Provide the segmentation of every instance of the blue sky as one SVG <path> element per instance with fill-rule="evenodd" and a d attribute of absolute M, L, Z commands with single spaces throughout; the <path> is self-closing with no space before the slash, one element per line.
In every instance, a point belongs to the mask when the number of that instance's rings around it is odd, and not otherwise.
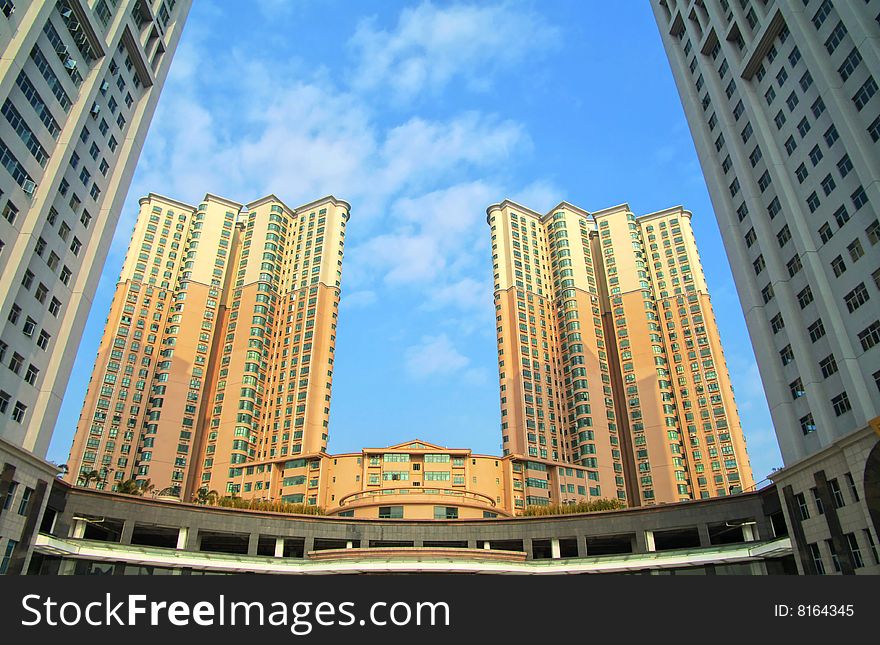
<path fill-rule="evenodd" d="M 627 201 L 637 215 L 680 204 L 694 212 L 693 222 L 739 404 L 756 480 L 782 465 L 749 339 L 696 154 L 648 2 L 521 1 L 464 3 L 263 0 L 248 4 L 227 0 L 194 4 L 140 159 L 73 370 L 49 454 L 50 460 L 65 463 L 140 197 L 151 191 L 196 204 L 207 191 L 245 202 L 272 192 L 293 207 L 331 193 L 352 203 L 344 265 L 330 426 L 329 452 L 347 452 L 416 438 L 490 454 L 500 454 L 500 421 L 490 243 L 484 208 L 508 197 L 543 213 L 564 199 L 592 211 Z"/>

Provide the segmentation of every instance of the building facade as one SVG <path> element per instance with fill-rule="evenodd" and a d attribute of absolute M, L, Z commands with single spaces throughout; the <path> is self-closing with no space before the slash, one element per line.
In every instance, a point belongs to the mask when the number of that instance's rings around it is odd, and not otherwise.
<path fill-rule="evenodd" d="M 542 458 L 586 469 L 588 498 L 611 497 L 636 505 L 721 496 L 752 488 L 754 482 L 715 319 L 687 211 L 677 207 L 636 218 L 626 204 L 591 213 L 565 202 L 543 215 L 508 200 L 487 209 L 492 238 L 500 384 L 503 452 L 521 459 Z M 538 499 L 527 487 L 527 497 Z"/>
<path fill-rule="evenodd" d="M 876 97 L 880 75 L 880 3 L 821 0 L 764 2 L 723 0 L 651 0 L 655 16 L 700 159 L 744 311 L 786 468 L 772 475 L 781 492 L 796 500 L 826 499 L 821 532 L 813 526 L 808 542 L 798 544 L 802 571 L 832 571 L 837 567 L 857 569 L 861 556 L 877 543 L 877 524 L 871 520 L 865 492 L 872 498 L 868 458 L 879 437 L 870 429 L 880 413 L 880 326 L 877 303 L 880 298 L 880 227 L 877 208 L 880 203 L 880 98 Z M 807 521 L 797 504 L 787 506 L 791 522 Z M 836 521 L 838 504 L 852 492 L 848 507 Z"/>
<path fill-rule="evenodd" d="M 44 459 L 90 306 L 131 178 L 191 4 L 189 0 L 48 1 L 8 0 L 0 4 L 0 161 L 0 274 L 0 433 L 3 473 L 0 477 L 0 494 L 15 511 L 21 505 L 8 496 L 9 490 L 27 496 L 23 515 L 41 514 L 44 500 L 41 493 L 58 471 Z M 21 538 L 19 523 L 6 508 L 0 512 L 0 552 L 15 554 Z"/>
<path fill-rule="evenodd" d="M 57 481 L 51 494 L 47 516 L 34 540 L 36 554 L 28 571 L 35 574 L 199 575 L 209 573 L 249 573 L 304 574 L 438 572 L 457 573 L 580 574 L 618 573 L 727 575 L 732 574 L 786 574 L 795 571 L 790 541 L 774 488 L 719 498 L 605 512 L 534 517 L 459 518 L 438 522 L 385 516 L 368 518 L 297 515 L 196 505 L 73 487 Z"/>
<path fill-rule="evenodd" d="M 350 205 L 329 196 L 293 210 L 271 195 L 245 205 L 209 194 L 197 207 L 152 194 L 140 200 L 140 213 L 122 269 L 71 450 L 68 480 L 111 490 L 130 479 L 188 500 L 202 487 L 233 495 L 242 492 L 243 463 L 286 461 L 295 455 L 323 453 L 326 447 L 344 240 Z"/>

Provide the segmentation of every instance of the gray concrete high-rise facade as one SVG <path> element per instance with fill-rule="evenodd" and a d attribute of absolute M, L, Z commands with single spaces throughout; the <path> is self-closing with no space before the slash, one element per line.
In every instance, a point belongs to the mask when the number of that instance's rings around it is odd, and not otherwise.
<path fill-rule="evenodd" d="M 3 0 L 0 4 L 0 136 L 0 293 L 0 465 L 0 570 L 19 569 L 28 555 L 16 547 L 39 520 L 47 483 L 56 473 L 44 459 L 85 323 L 133 172 L 191 4 L 190 0 Z"/>
<path fill-rule="evenodd" d="M 877 559 L 877 520 L 868 509 L 880 502 L 878 424 L 880 409 L 880 230 L 877 211 L 880 206 L 880 96 L 880 3 L 876 0 L 650 0 L 696 146 L 746 318 L 786 468 L 774 474 L 794 529 L 803 572 L 857 572 Z"/>

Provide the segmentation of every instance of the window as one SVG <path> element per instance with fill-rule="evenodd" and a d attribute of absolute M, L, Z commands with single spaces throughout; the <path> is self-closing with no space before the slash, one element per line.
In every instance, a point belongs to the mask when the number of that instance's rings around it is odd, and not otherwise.
<path fill-rule="evenodd" d="M 818 232 L 821 240 L 823 244 L 828 242 L 832 238 L 833 234 L 829 225 L 826 223 L 819 228 Z"/>
<path fill-rule="evenodd" d="M 856 210 L 858 210 L 868 202 L 868 198 L 862 186 L 859 186 L 851 195 L 852 201 Z"/>
<path fill-rule="evenodd" d="M 821 203 L 815 191 L 807 198 L 806 202 L 811 212 L 815 212 L 818 208 Z"/>
<path fill-rule="evenodd" d="M 880 138 L 880 115 L 868 126 L 867 130 L 873 142 L 877 142 Z"/>
<path fill-rule="evenodd" d="M 831 125 L 826 131 L 823 136 L 826 143 L 829 148 L 836 142 L 839 137 L 839 135 L 834 125 Z"/>
<path fill-rule="evenodd" d="M 23 516 L 27 515 L 29 503 L 34 490 L 29 487 L 25 487 L 24 491 L 18 507 L 18 514 Z"/>
<path fill-rule="evenodd" d="M 855 502 L 860 502 L 860 497 L 854 479 L 850 473 L 845 473 L 845 478 L 851 494 Z"/>
<path fill-rule="evenodd" d="M 18 209 L 11 201 L 7 201 L 6 205 L 4 207 L 2 215 L 10 224 L 14 224 L 16 218 L 18 214 Z"/>
<path fill-rule="evenodd" d="M 864 255 L 864 251 L 860 241 L 857 237 L 847 247 L 853 262 L 857 261 Z"/>
<path fill-rule="evenodd" d="M 10 561 L 17 545 L 19 541 L 8 538 L 5 550 L 3 554 L 2 560 L 0 560 L 0 575 L 7 573 Z"/>
<path fill-rule="evenodd" d="M 838 69 L 838 72 L 844 82 L 848 80 L 848 79 L 861 62 L 862 58 L 855 46 Z"/>
<path fill-rule="evenodd" d="M 809 546 L 811 557 L 817 574 L 822 575 L 826 573 L 820 550 L 817 543 L 810 543 Z"/>
<path fill-rule="evenodd" d="M 853 165 L 848 155 L 845 154 L 838 162 L 837 165 L 838 171 L 841 177 L 842 178 L 846 177 L 853 169 Z"/>
<path fill-rule="evenodd" d="M 789 110 L 793 112 L 799 101 L 799 100 L 795 92 L 792 92 L 786 100 L 786 104 Z"/>
<path fill-rule="evenodd" d="M 798 254 L 795 254 L 786 264 L 789 275 L 793 278 L 802 268 L 802 263 L 800 258 Z"/>
<path fill-rule="evenodd" d="M 834 356 L 835 355 L 831 354 L 820 361 L 819 366 L 824 378 L 828 378 L 839 370 Z"/>
<path fill-rule="evenodd" d="M 811 303 L 814 298 L 810 287 L 809 285 L 797 294 L 797 298 L 801 309 L 803 309 Z"/>
<path fill-rule="evenodd" d="M 757 276 L 762 272 L 765 267 L 765 262 L 763 258 L 763 255 L 759 255 L 757 259 L 753 263 L 753 268 Z"/>
<path fill-rule="evenodd" d="M 826 334 L 823 322 L 820 317 L 808 327 L 808 331 L 812 342 L 816 342 Z"/>
<path fill-rule="evenodd" d="M 848 533 L 846 536 L 847 542 L 854 568 L 860 568 L 864 566 L 864 561 L 862 557 L 860 548 L 855 533 Z"/>
<path fill-rule="evenodd" d="M 21 424 L 27 411 L 27 406 L 19 401 L 17 401 L 14 407 L 12 415 L 13 420 Z"/>
<path fill-rule="evenodd" d="M 434 519 L 458 519 L 458 507 L 436 506 L 434 508 Z"/>
<path fill-rule="evenodd" d="M 880 343 L 880 321 L 874 321 L 873 323 L 859 333 L 858 337 L 862 347 L 866 351 L 871 348 Z"/>
<path fill-rule="evenodd" d="M 804 92 L 806 92 L 813 82 L 813 80 L 809 71 L 806 71 L 801 77 L 799 81 L 799 85 Z"/>
<path fill-rule="evenodd" d="M 779 86 L 782 87 L 787 79 L 788 75 L 786 70 L 783 66 L 777 74 L 776 79 Z"/>
<path fill-rule="evenodd" d="M 828 480 L 829 487 L 831 491 L 833 503 L 835 508 L 839 508 L 844 507 L 845 503 L 840 486 L 836 478 L 834 479 Z"/>
<path fill-rule="evenodd" d="M 816 431 L 816 426 L 811 413 L 804 416 L 799 419 L 801 429 L 804 435 L 806 435 Z"/>
<path fill-rule="evenodd" d="M 857 110 L 861 111 L 864 107 L 877 91 L 878 87 L 873 77 L 869 77 L 852 98 Z"/>
<path fill-rule="evenodd" d="M 378 512 L 378 517 L 386 519 L 402 519 L 404 515 L 403 514 L 403 506 L 380 506 Z"/>
<path fill-rule="evenodd" d="M 39 369 L 32 364 L 29 364 L 24 380 L 29 384 L 33 386 L 35 385 L 39 373 Z"/>
<path fill-rule="evenodd" d="M 817 145 L 812 148 L 809 154 L 809 157 L 813 166 L 815 167 L 823 157 L 823 153 L 821 151 L 820 147 Z"/>
<path fill-rule="evenodd" d="M 811 106 L 811 110 L 814 116 L 814 117 L 818 118 L 825 110 L 825 106 L 824 102 L 821 97 L 818 97 Z"/>
<path fill-rule="evenodd" d="M 851 410 L 851 405 L 846 392 L 842 392 L 831 399 L 832 406 L 837 417 Z"/>
<path fill-rule="evenodd" d="M 863 282 L 858 284 L 855 288 L 844 296 L 844 301 L 849 312 L 852 313 L 868 301 L 870 298 L 869 294 Z"/>
<path fill-rule="evenodd" d="M 796 380 L 789 384 L 792 399 L 797 399 L 805 395 L 805 390 L 802 382 L 800 378 L 797 378 Z"/>
<path fill-rule="evenodd" d="M 809 509 L 807 503 L 803 494 L 799 493 L 794 495 L 794 498 L 798 506 L 799 510 L 800 517 L 802 521 L 806 520 L 810 518 Z"/>
<path fill-rule="evenodd" d="M 839 21 L 825 42 L 825 47 L 829 54 L 833 54 L 839 44 L 847 33 L 846 29 L 842 22 Z"/>
<path fill-rule="evenodd" d="M 825 511 L 824 506 L 818 488 L 814 487 L 810 489 L 817 509 L 818 514 L 823 515 Z"/>
<path fill-rule="evenodd" d="M 793 352 L 790 345 L 787 345 L 779 352 L 781 361 L 783 365 L 787 365 L 794 361 L 794 357 Z"/>
<path fill-rule="evenodd" d="M 814 15 L 812 21 L 817 31 L 821 27 L 827 17 L 830 13 L 832 9 L 830 0 L 823 0 L 823 1 Z"/>
<path fill-rule="evenodd" d="M 789 136 L 785 143 L 785 147 L 786 151 L 789 156 L 796 150 L 797 144 L 793 137 Z"/>
<path fill-rule="evenodd" d="M 880 240 L 880 222 L 875 219 L 865 230 L 868 239 L 872 246 L 877 244 Z"/>
<path fill-rule="evenodd" d="M 774 121 L 778 129 L 781 129 L 787 119 L 781 109 L 774 118 Z"/>
<path fill-rule="evenodd" d="M 755 167 L 762 157 L 762 154 L 760 149 L 757 145 L 751 153 L 749 157 L 750 162 L 753 168 Z"/>
<path fill-rule="evenodd" d="M 801 163 L 796 170 L 796 176 L 799 182 L 799 183 L 803 183 L 809 174 L 805 164 Z"/>
<path fill-rule="evenodd" d="M 835 277 L 839 277 L 846 271 L 846 267 L 845 263 L 840 255 L 839 255 L 831 261 L 831 266 L 834 273 Z"/>
<path fill-rule="evenodd" d="M 772 332 L 775 334 L 782 330 L 785 326 L 784 321 L 781 314 L 777 314 L 770 320 Z"/>
<path fill-rule="evenodd" d="M 821 185 L 824 193 L 827 197 L 833 191 L 836 185 L 832 176 L 829 174 L 822 180 Z"/>
<path fill-rule="evenodd" d="M 798 124 L 797 128 L 800 135 L 803 139 L 807 133 L 810 129 L 810 124 L 805 116 Z"/>

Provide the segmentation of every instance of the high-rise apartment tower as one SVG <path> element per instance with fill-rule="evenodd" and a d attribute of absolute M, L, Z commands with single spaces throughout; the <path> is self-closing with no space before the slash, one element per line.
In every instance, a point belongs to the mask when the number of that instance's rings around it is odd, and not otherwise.
<path fill-rule="evenodd" d="M 13 555 L 12 569 L 21 568 L 28 554 L 16 551 L 22 531 L 33 530 L 29 517 L 40 518 L 47 478 L 55 477 L 54 468 L 44 460 L 90 306 L 133 172 L 190 7 L 190 0 L 5 0 L 0 5 L 0 189 L 0 375 L 0 460 L 4 468 L 0 483 L 0 549 Z"/>
<path fill-rule="evenodd" d="M 880 232 L 877 209 L 880 204 L 880 99 L 877 95 L 880 76 L 880 3 L 875 0 L 651 0 L 655 16 L 701 162 L 745 314 L 786 468 L 772 476 L 785 496 L 788 515 L 803 532 L 795 531 L 803 571 L 854 570 L 876 543 L 877 533 L 870 534 L 866 496 L 880 498 L 880 492 L 865 484 L 869 470 L 880 471 L 880 451 L 871 425 L 877 426 L 880 409 Z M 839 523 L 824 517 L 844 503 L 862 508 L 858 514 L 844 513 Z"/>
<path fill-rule="evenodd" d="M 109 314 L 68 463 L 70 481 L 112 490 L 125 480 L 150 481 L 157 491 L 190 499 L 200 487 L 231 494 L 241 492 L 243 463 L 286 461 L 294 456 L 326 451 L 345 228 L 350 206 L 330 196 L 292 210 L 272 195 L 244 205 L 209 194 L 197 207 L 152 194 L 140 200 L 140 211 Z"/>
<path fill-rule="evenodd" d="M 678 207 L 636 218 L 626 204 L 590 213 L 565 202 L 543 215 L 507 200 L 487 209 L 492 238 L 504 454 L 579 465 L 587 469 L 591 496 L 618 498 L 633 505 L 722 496 L 752 487 L 753 479 L 722 348 L 690 222 L 691 213 Z"/>

